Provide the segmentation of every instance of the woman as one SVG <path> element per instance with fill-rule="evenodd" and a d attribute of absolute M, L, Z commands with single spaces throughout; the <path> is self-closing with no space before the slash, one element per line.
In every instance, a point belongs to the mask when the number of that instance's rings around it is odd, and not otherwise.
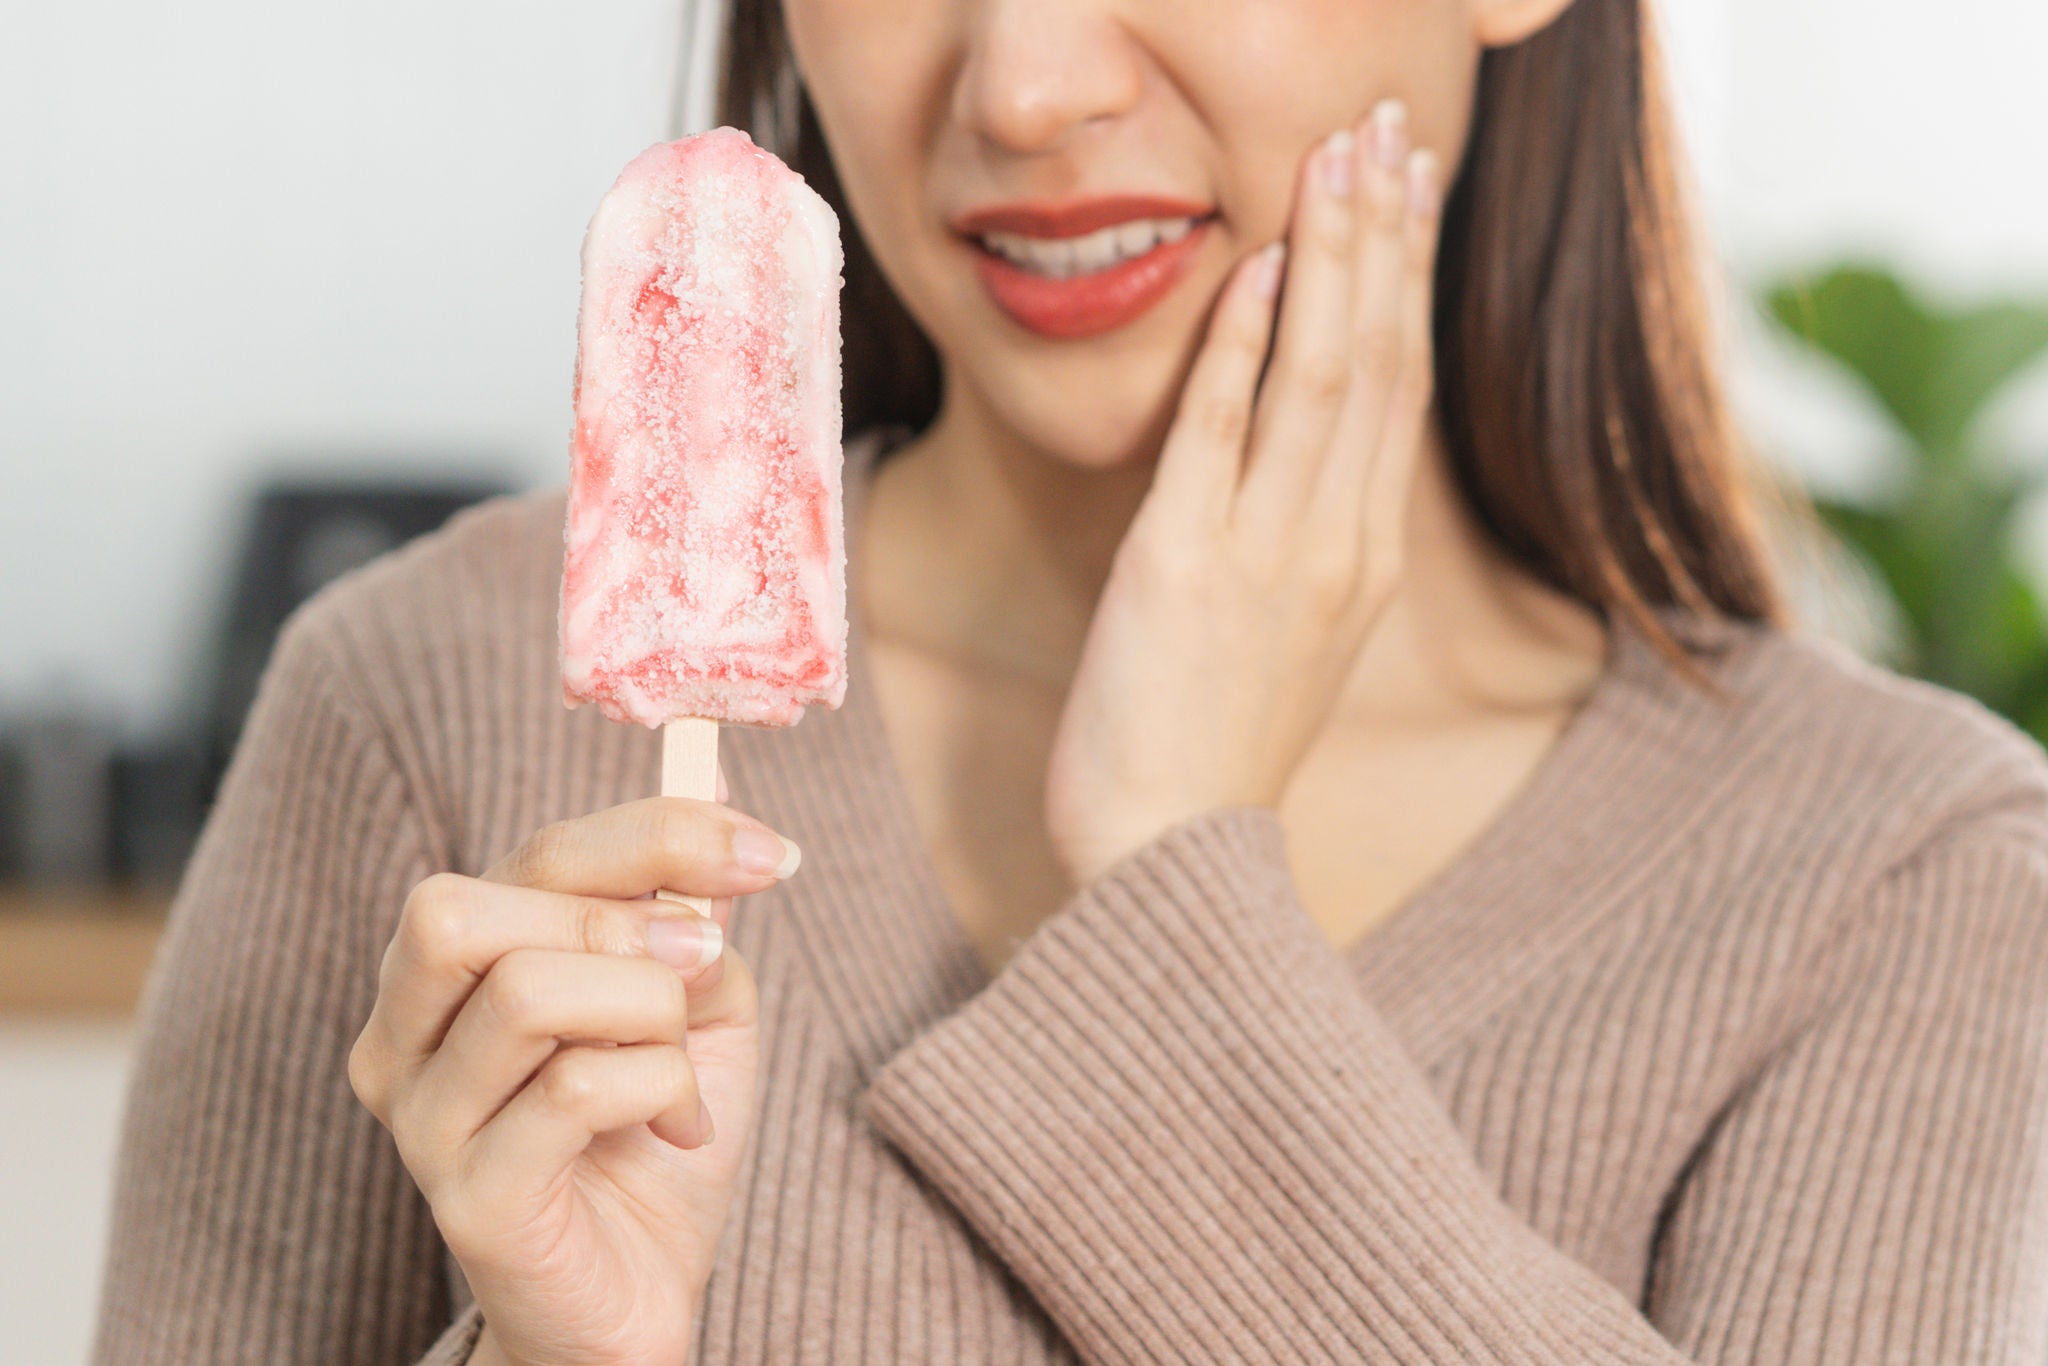
<path fill-rule="evenodd" d="M 855 683 L 844 708 L 783 732 L 730 732 L 722 802 L 654 801 L 655 738 L 559 707 L 552 646 L 561 495 L 495 504 L 328 593 L 289 630 L 179 907 L 156 981 L 127 1129 L 101 1360 L 606 1363 L 769 1361 L 2028 1361 L 2048 1349 L 2048 1158 L 2041 1113 L 2048 1048 L 2048 767 L 2031 741 L 1969 700 L 1878 671 L 1791 626 L 1758 543 L 1719 405 L 1636 0 L 1292 0 L 1280 5 L 793 0 L 736 6 L 723 106 L 830 195 L 848 224 L 848 484 Z M 1137 251 L 1160 288 L 1046 282 Z M 718 898 L 711 921 L 655 911 L 659 887 Z M 1045 240 L 1156 216 L 1064 260 Z"/>

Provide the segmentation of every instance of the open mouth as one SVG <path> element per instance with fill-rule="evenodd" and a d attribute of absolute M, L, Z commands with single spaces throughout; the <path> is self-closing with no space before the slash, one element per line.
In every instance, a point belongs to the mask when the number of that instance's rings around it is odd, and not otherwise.
<path fill-rule="evenodd" d="M 1159 247 L 1180 241 L 1213 215 L 1137 219 L 1073 237 L 1047 238 L 1008 232 L 986 232 L 975 239 L 985 253 L 994 255 L 1031 274 L 1054 280 L 1099 273 L 1145 257 Z"/>
<path fill-rule="evenodd" d="M 1165 297 L 1189 271 L 1217 215 L 1136 219 L 1081 235 L 1056 238 L 992 231 L 967 237 L 976 248 L 977 273 L 990 299 L 1014 322 L 1041 336 L 1063 340 L 1097 335 L 1132 322 Z"/>

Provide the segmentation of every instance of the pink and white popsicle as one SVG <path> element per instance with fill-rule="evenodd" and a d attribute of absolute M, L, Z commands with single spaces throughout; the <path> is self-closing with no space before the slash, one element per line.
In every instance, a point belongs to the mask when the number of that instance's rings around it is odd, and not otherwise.
<path fill-rule="evenodd" d="M 724 127 L 647 149 L 626 167 L 597 209 L 583 242 L 572 461 L 559 629 L 565 701 L 595 703 L 612 719 L 668 728 L 664 792 L 711 797 L 717 723 L 794 725 L 807 705 L 839 706 L 846 686 L 845 558 L 842 508 L 839 296 L 844 261 L 836 215 L 799 175 L 736 128 Z"/>

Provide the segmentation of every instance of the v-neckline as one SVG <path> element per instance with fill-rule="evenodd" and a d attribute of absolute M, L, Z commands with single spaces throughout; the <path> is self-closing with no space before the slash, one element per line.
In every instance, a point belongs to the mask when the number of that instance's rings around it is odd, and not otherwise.
<path fill-rule="evenodd" d="M 1698 754 L 1677 754 L 1653 744 L 1662 714 L 1714 705 L 1683 687 L 1650 642 L 1621 615 L 1611 613 L 1605 663 L 1593 686 L 1522 782 L 1456 856 L 1365 935 L 1339 953 L 1377 1005 L 1415 1042 L 1435 1052 L 1570 949 L 1573 933 L 1616 888 L 1599 833 L 1609 817 L 1640 816 L 1643 803 L 1681 796 L 1698 774 Z M 813 743 L 845 746 L 837 762 L 860 773 L 859 791 L 840 795 L 865 806 L 841 832 L 834 854 L 857 884 L 825 906 L 816 889 L 788 889 L 817 913 L 801 916 L 821 942 L 813 958 L 840 1013 L 864 1016 L 856 1049 L 867 1067 L 878 1066 L 919 1028 L 994 982 L 944 888 L 872 688 L 865 617 L 848 593 L 848 702 L 827 726 L 806 728 Z M 850 551 L 863 530 L 869 484 L 881 455 L 908 434 L 903 428 L 878 428 L 846 442 L 845 507 Z M 1532 878 L 1550 878 L 1561 914 L 1534 928 L 1512 918 Z M 882 903 L 868 925 L 847 924 L 870 902 Z M 805 813 L 813 826 L 830 820 L 823 801 Z M 865 856 L 877 850 L 899 856 L 884 868 Z M 1674 839 L 1687 821 L 1674 819 L 1667 828 Z M 1725 635 L 1730 628 L 1708 626 L 1707 636 Z M 1632 851 L 1646 865 L 1648 850 Z"/>

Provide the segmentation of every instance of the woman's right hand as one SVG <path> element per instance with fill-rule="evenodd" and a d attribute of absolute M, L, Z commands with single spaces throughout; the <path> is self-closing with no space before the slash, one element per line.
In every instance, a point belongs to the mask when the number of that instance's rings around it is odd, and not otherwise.
<path fill-rule="evenodd" d="M 721 941 L 731 896 L 763 890 L 794 867 L 795 847 L 760 823 L 715 803 L 654 797 L 545 828 L 480 878 L 439 873 L 413 889 L 383 961 L 377 1003 L 350 1056 L 349 1079 L 362 1102 L 388 1127 L 482 1309 L 487 1330 L 476 1359 L 525 1363 L 671 1366 L 683 1360 L 755 1119 L 758 1021 L 756 986 L 744 962 Z M 715 898 L 710 919 L 647 895 L 657 889 Z"/>

